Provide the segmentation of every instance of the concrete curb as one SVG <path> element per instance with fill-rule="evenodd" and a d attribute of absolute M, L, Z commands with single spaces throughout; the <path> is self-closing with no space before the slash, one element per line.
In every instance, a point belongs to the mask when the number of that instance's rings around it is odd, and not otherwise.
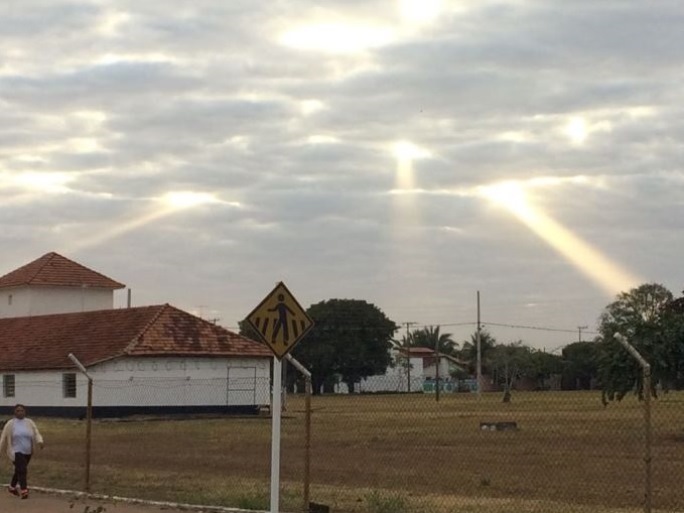
<path fill-rule="evenodd" d="M 95 494 L 78 491 L 57 489 L 33 486 L 29 489 L 43 493 L 65 497 L 82 498 L 136 505 L 149 506 L 207 513 L 269 513 L 262 510 L 247 510 L 243 509 L 218 506 L 207 506 L 191 504 L 160 501 L 156 501 L 130 498 L 108 495 Z"/>

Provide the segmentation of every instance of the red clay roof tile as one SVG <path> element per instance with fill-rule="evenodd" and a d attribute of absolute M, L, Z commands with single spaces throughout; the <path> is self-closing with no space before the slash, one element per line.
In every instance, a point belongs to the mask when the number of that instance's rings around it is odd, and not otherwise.
<path fill-rule="evenodd" d="M 211 356 L 267 358 L 273 356 L 268 348 L 262 344 L 251 340 L 169 305 L 75 313 L 0 319 L 0 372 L 74 368 L 67 356 L 71 351 L 86 366 L 121 356 Z"/>
<path fill-rule="evenodd" d="M 125 285 L 58 254 L 51 252 L 5 275 L 0 278 L 0 288 L 30 285 L 62 286 L 79 287 L 83 286 L 116 289 L 124 288 Z"/>

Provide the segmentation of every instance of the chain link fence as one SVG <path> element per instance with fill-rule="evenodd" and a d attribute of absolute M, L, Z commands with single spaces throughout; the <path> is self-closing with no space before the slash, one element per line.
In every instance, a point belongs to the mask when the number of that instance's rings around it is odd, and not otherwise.
<path fill-rule="evenodd" d="M 413 393 L 399 392 L 406 384 L 389 382 L 374 384 L 383 391 L 318 395 L 312 399 L 311 501 L 342 513 L 413 513 L 594 512 L 643 511 L 645 496 L 645 437 L 643 403 L 633 395 L 604 407 L 599 391 L 512 391 L 510 402 L 503 402 L 501 390 L 478 394 L 467 384 L 441 383 L 438 402 L 433 381 L 412 384 Z M 258 510 L 268 510 L 271 430 L 268 409 L 230 416 L 220 411 L 231 402 L 268 403 L 269 380 L 231 379 L 94 381 L 91 470 L 91 491 L 95 493 Z M 652 503 L 655 511 L 684 512 L 684 392 L 669 392 L 652 401 Z M 29 415 L 36 420 L 46 439 L 46 448 L 31 464 L 31 484 L 70 489 L 83 489 L 86 421 L 45 417 L 33 414 L 29 403 Z M 304 395 L 291 394 L 286 398 L 282 432 L 281 511 L 303 511 L 306 433 Z M 115 397 L 119 406 L 138 405 L 136 415 L 108 418 L 100 415 Z M 213 411 L 192 406 L 214 404 Z M 164 406 L 174 415 L 164 414 Z"/>

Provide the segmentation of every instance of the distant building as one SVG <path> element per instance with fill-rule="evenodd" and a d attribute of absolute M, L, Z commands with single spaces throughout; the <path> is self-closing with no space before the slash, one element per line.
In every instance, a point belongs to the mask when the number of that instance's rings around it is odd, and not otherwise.
<path fill-rule="evenodd" d="M 434 391 L 434 385 L 430 386 L 425 384 L 435 379 L 437 358 L 433 349 L 422 347 L 392 349 L 392 362 L 384 374 L 376 375 L 363 379 L 358 383 L 357 390 L 362 393 L 403 392 L 409 392 L 409 376 L 410 378 L 410 392 Z M 439 354 L 439 362 L 440 380 L 443 385 L 447 382 L 457 382 L 451 376 L 456 371 L 466 372 L 467 367 L 465 363 L 449 355 Z M 336 393 L 349 393 L 346 384 L 338 383 Z M 407 366 L 407 354 L 410 362 L 410 372 Z M 457 387 L 451 386 L 447 389 L 455 391 Z"/>
<path fill-rule="evenodd" d="M 253 413 L 270 401 L 270 352 L 265 346 L 167 304 L 123 309 L 113 309 L 113 291 L 124 285 L 55 253 L 49 254 L 0 278 L 0 298 L 4 298 L 0 316 L 0 374 L 2 378 L 1 406 L 10 407 L 16 403 L 26 403 L 33 414 L 80 416 L 85 412 L 87 380 L 67 357 L 71 352 L 85 365 L 94 382 L 94 416 L 170 413 Z"/>

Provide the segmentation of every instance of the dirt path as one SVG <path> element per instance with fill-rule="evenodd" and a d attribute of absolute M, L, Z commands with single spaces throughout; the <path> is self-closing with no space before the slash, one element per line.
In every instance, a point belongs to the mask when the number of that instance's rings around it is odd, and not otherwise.
<path fill-rule="evenodd" d="M 62 497 L 33 490 L 29 499 L 23 500 L 9 494 L 4 486 L 0 490 L 0 513 L 86 513 L 96 513 L 98 506 L 105 508 L 98 513 L 172 513 L 179 511 L 167 508 L 107 502 L 91 499 Z"/>

